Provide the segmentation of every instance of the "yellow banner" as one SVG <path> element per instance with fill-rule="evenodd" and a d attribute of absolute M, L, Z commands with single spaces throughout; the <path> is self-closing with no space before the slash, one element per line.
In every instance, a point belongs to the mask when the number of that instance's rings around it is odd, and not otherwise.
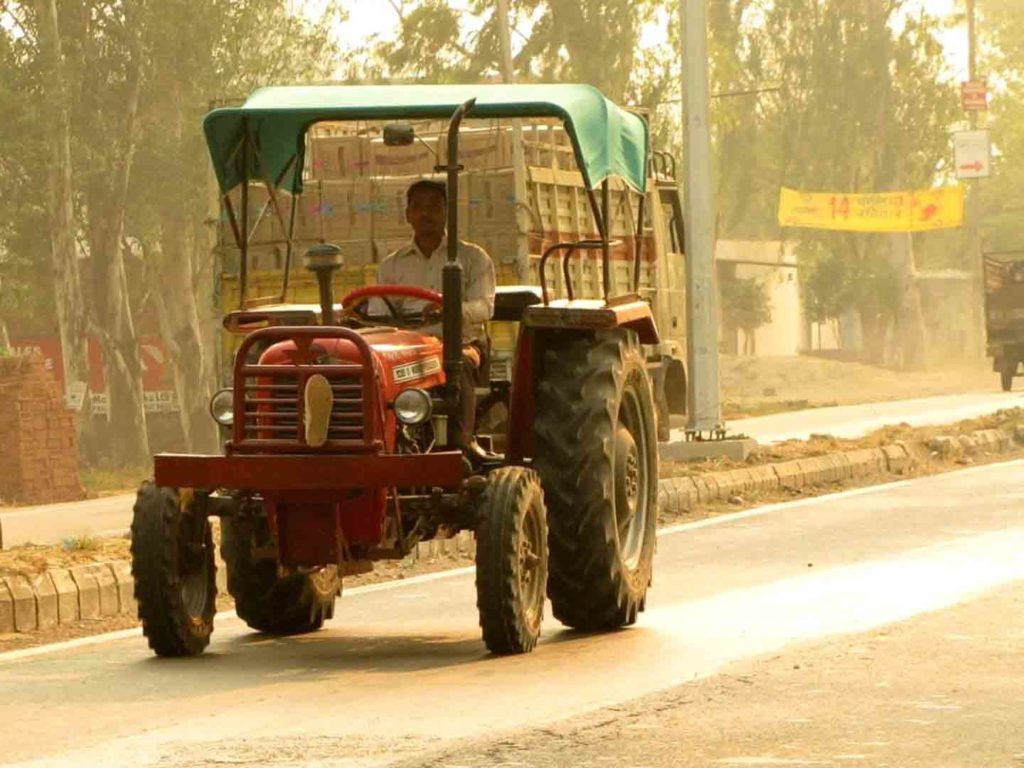
<path fill-rule="evenodd" d="M 962 227 L 964 215 L 964 195 L 962 186 L 951 186 L 927 190 L 869 194 L 808 193 L 782 188 L 780 193 L 779 226 L 860 232 L 890 233 L 895 232 L 916 232 Z"/>

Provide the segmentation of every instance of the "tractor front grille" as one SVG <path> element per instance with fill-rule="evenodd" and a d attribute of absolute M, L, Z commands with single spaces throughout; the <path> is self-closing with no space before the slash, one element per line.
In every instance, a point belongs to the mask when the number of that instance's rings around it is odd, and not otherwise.
<path fill-rule="evenodd" d="M 370 349 L 363 339 L 352 330 L 341 328 L 281 327 L 261 329 L 248 335 L 237 353 L 234 376 L 235 420 L 229 452 L 351 452 L 380 451 L 382 444 L 377 434 L 379 422 L 377 388 Z M 304 422 L 304 394 L 307 381 L 314 375 L 323 375 L 331 385 L 333 400 L 326 443 L 317 447 L 306 445 Z M 261 341 L 270 342 L 292 340 L 296 345 L 293 364 L 246 363 L 247 348 Z M 322 355 L 312 351 L 314 338 L 340 337 L 351 339 L 362 354 L 362 362 L 324 361 Z"/>
<path fill-rule="evenodd" d="M 305 440 L 302 420 L 303 398 L 298 375 L 269 377 L 253 376 L 244 384 L 244 429 L 247 439 L 272 440 L 289 440 L 301 445 Z M 362 386 L 349 377 L 328 377 L 334 397 L 327 440 L 349 441 L 353 440 L 362 441 L 366 439 L 366 428 L 363 405 Z"/>

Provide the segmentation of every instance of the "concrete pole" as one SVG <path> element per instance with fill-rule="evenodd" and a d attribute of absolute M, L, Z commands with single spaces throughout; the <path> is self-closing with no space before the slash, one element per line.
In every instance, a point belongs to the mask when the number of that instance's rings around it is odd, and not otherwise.
<path fill-rule="evenodd" d="M 680 0 L 680 9 L 683 33 L 682 39 L 683 135 L 685 176 L 685 235 L 687 298 L 688 420 L 686 429 L 689 434 L 711 433 L 722 428 L 718 372 L 718 320 L 715 287 L 715 237 L 713 192 L 712 185 L 706 0 Z"/>
<path fill-rule="evenodd" d="M 514 192 L 516 203 L 516 261 L 520 281 L 527 281 L 529 272 L 528 257 L 528 233 L 530 225 L 525 175 L 526 174 L 521 121 L 516 119 L 512 121 L 512 159 Z M 508 0 L 497 0 L 497 19 L 502 52 L 502 79 L 507 85 L 515 82 L 512 54 Z"/>
<path fill-rule="evenodd" d="M 970 295 L 971 321 L 967 324 L 971 336 L 966 350 L 971 360 L 983 360 L 985 350 L 984 341 L 985 328 L 983 284 L 982 279 L 982 247 L 980 233 L 980 220 L 981 216 L 979 179 L 970 179 L 968 183 L 968 192 L 966 210 L 967 238 L 966 248 L 967 270 L 970 276 Z M 968 48 L 968 80 L 974 82 L 977 78 L 977 64 L 975 0 L 967 0 Z M 972 109 L 969 113 L 970 130 L 978 129 L 978 112 Z"/>

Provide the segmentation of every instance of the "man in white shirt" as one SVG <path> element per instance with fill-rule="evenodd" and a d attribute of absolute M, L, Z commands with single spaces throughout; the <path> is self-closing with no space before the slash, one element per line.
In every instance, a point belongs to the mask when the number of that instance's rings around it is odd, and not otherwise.
<path fill-rule="evenodd" d="M 422 179 L 412 184 L 407 191 L 406 219 L 414 231 L 412 242 L 387 256 L 378 267 L 378 284 L 416 285 L 442 292 L 442 270 L 447 258 L 446 221 L 447 192 L 444 183 Z M 486 325 L 493 314 L 496 279 L 494 265 L 487 253 L 475 244 L 459 241 L 457 255 L 463 271 L 463 346 L 466 376 L 462 386 L 461 418 L 465 434 L 472 439 L 475 422 L 475 397 L 476 373 L 484 363 L 487 354 Z M 440 336 L 443 331 L 438 317 L 434 322 L 422 328 L 424 332 Z M 404 308 L 416 310 L 421 302 L 403 300 Z"/>

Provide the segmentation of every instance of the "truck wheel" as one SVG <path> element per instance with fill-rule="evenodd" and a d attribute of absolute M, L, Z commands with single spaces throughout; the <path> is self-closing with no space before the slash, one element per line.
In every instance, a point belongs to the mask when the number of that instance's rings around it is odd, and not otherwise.
<path fill-rule="evenodd" d="M 1006 360 L 1000 371 L 1001 387 L 1004 392 L 1012 391 L 1013 381 L 1018 364 L 1016 360 Z"/>
<path fill-rule="evenodd" d="M 335 599 L 342 589 L 336 566 L 328 566 L 309 573 L 295 573 L 282 578 L 278 576 L 276 558 L 253 558 L 253 547 L 269 544 L 270 537 L 265 521 L 248 517 L 226 518 L 221 522 L 221 553 L 227 567 L 228 592 L 234 597 L 236 614 L 252 629 L 270 634 L 287 635 L 307 633 L 320 629 L 325 620 L 333 617 Z"/>
<path fill-rule="evenodd" d="M 489 473 L 489 485 L 481 497 L 477 532 L 476 571 L 477 602 L 484 643 L 493 654 L 520 654 L 532 651 L 539 637 L 543 615 L 548 562 L 548 535 L 543 491 L 537 473 L 521 467 L 504 467 Z"/>
<path fill-rule="evenodd" d="M 577 334 L 553 335 L 544 355 L 537 385 L 535 467 L 541 476 L 549 511 L 550 574 L 547 588 L 554 615 L 565 625 L 583 630 L 609 629 L 634 623 L 643 606 L 651 579 L 656 527 L 658 470 L 654 405 L 643 353 L 632 331 L 618 330 L 583 337 Z"/>
<path fill-rule="evenodd" d="M 131 529 L 131 551 L 134 592 L 138 605 L 138 614 L 150 647 L 157 655 L 173 657 L 198 655 L 207 647 L 212 630 L 216 596 L 214 550 L 209 519 L 195 515 L 190 494 L 144 482 L 138 492 Z"/>

